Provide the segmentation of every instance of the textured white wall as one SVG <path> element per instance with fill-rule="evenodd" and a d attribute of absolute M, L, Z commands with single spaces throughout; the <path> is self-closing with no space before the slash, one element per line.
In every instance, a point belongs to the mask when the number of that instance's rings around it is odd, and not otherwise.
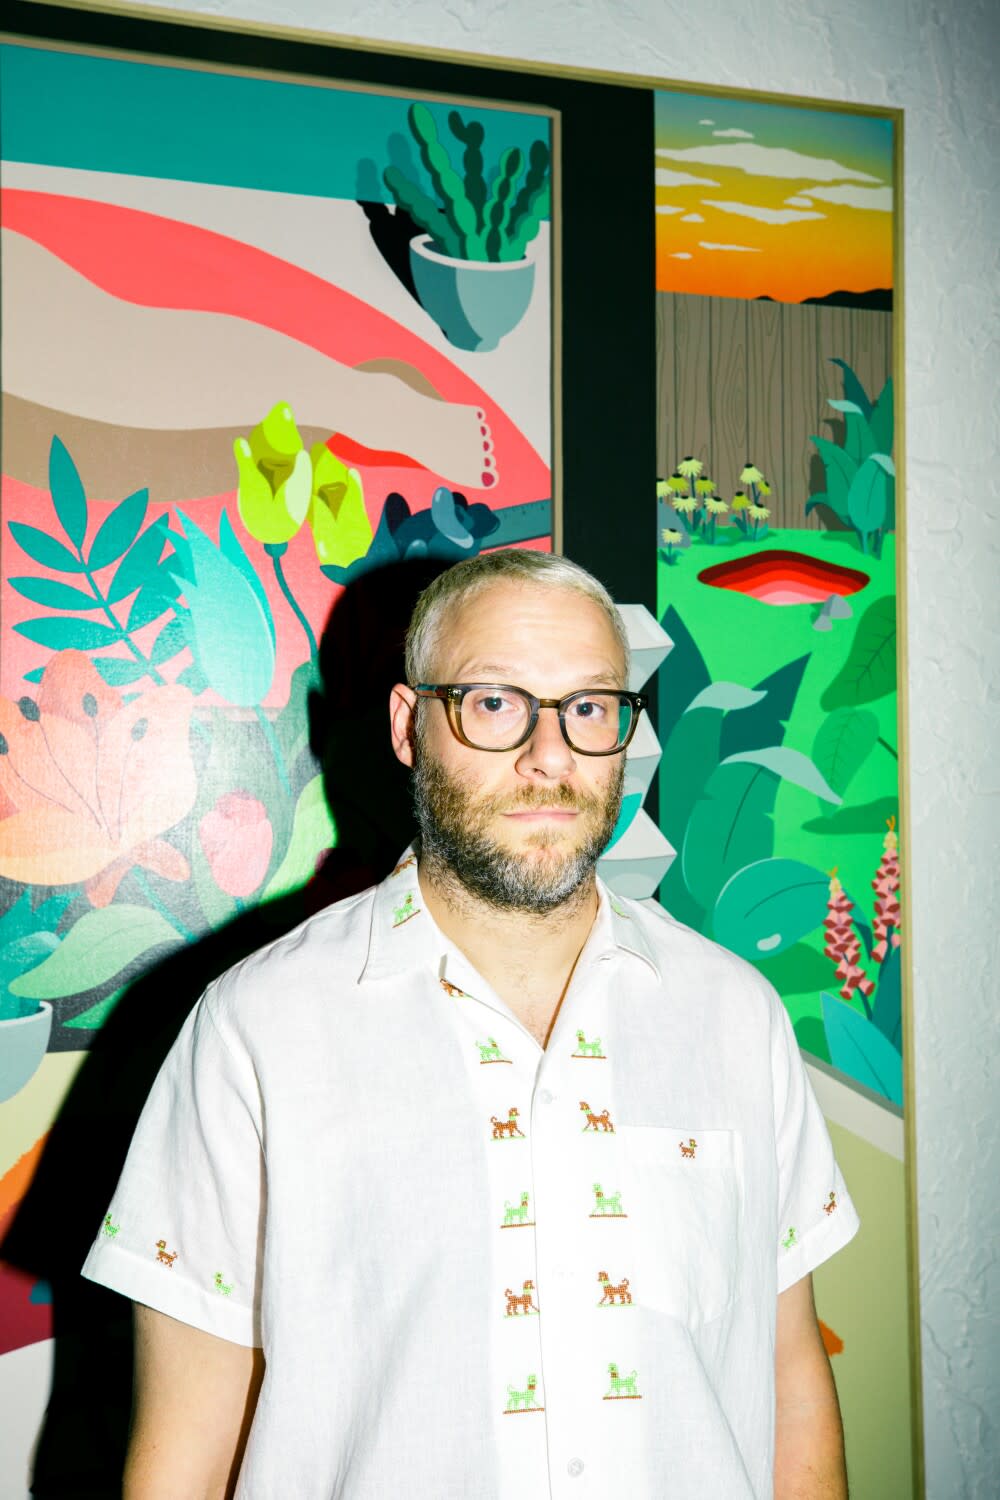
<path fill-rule="evenodd" d="M 915 983 L 915 1067 L 927 1493 L 930 1500 L 995 1500 L 1000 1493 L 1000 1260 L 1000 1157 L 996 1015 L 1000 886 L 996 800 L 1000 792 L 1000 585 L 1000 455 L 994 410 L 998 359 L 998 188 L 1000 5 L 988 0 L 687 0 L 383 0 L 158 0 L 158 8 L 360 37 L 741 88 L 750 88 L 905 109 L 906 458 L 908 537 L 912 918 Z"/>

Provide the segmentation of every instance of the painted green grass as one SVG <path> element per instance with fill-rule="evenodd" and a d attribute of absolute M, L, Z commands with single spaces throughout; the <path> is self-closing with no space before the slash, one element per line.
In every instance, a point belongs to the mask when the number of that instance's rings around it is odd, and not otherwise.
<path fill-rule="evenodd" d="M 853 533 L 787 529 L 770 532 L 765 542 L 749 543 L 730 527 L 711 546 L 697 539 L 668 566 L 660 556 L 658 567 L 658 615 L 673 605 L 696 641 L 713 681 L 727 680 L 751 687 L 786 664 L 807 654 L 809 658 L 783 743 L 811 757 L 816 732 L 827 715 L 819 700 L 848 658 L 858 621 L 874 599 L 896 596 L 895 536 L 887 535 L 881 559 L 863 556 Z M 813 795 L 783 781 L 779 789 L 775 809 L 775 856 L 802 861 L 826 872 L 834 868 L 863 916 L 871 923 L 874 898 L 871 883 L 881 858 L 887 818 L 898 813 L 898 747 L 897 694 L 861 705 L 878 718 L 879 742 L 845 791 L 842 807 L 830 811 Z M 813 629 L 819 605 L 771 605 L 742 594 L 700 583 L 698 574 L 714 564 L 777 548 L 791 550 L 867 573 L 870 584 L 849 598 L 853 617 L 834 621 L 828 633 Z M 802 1046 L 820 1057 L 827 1057 L 819 999 L 821 990 L 837 991 L 834 967 L 823 954 L 823 927 L 784 953 L 756 964 L 783 996 Z"/>

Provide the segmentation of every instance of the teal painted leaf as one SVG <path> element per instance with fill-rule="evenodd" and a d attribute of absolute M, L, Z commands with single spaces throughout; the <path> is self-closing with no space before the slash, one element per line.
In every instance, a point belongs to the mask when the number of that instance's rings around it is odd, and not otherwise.
<path fill-rule="evenodd" d="M 662 830 L 677 851 L 681 849 L 691 811 L 702 794 L 706 781 L 718 764 L 722 716 L 722 711 L 707 709 L 688 709 L 677 722 L 664 748 L 660 766 L 660 824 Z"/>
<path fill-rule="evenodd" d="M 297 800 L 291 836 L 284 858 L 264 890 L 262 899 L 268 900 L 285 895 L 308 882 L 314 874 L 319 856 L 327 849 L 336 845 L 337 834 L 325 794 L 322 775 L 316 775 L 302 790 Z"/>
<path fill-rule="evenodd" d="M 183 622 L 175 617 L 164 625 L 157 636 L 151 651 L 151 662 L 157 666 L 171 659 L 187 646 L 187 637 Z"/>
<path fill-rule="evenodd" d="M 93 659 L 93 664 L 105 682 L 113 686 L 128 685 L 137 681 L 147 674 L 149 669 L 145 662 L 137 661 L 131 657 L 124 658 L 112 657 L 99 657 Z"/>
<path fill-rule="evenodd" d="M 196 662 L 192 662 L 176 677 L 179 684 L 187 688 L 193 695 L 197 696 L 206 691 L 209 685 L 208 680 Z"/>
<path fill-rule="evenodd" d="M 114 575 L 107 595 L 109 603 L 119 602 L 142 586 L 156 569 L 162 553 L 166 537 L 165 523 L 161 518 L 148 526 L 122 560 Z"/>
<path fill-rule="evenodd" d="M 697 694 L 711 682 L 710 675 L 700 650 L 676 608 L 671 604 L 663 614 L 660 624 L 674 645 L 658 670 L 658 734 L 661 744 L 666 744 L 674 725 Z"/>
<path fill-rule="evenodd" d="M 74 648 L 86 651 L 108 646 L 121 639 L 121 631 L 96 621 L 52 617 L 30 620 L 16 624 L 12 629 L 35 643 L 55 650 Z"/>
<path fill-rule="evenodd" d="M 893 383 L 891 376 L 886 382 L 870 415 L 869 420 L 875 451 L 891 455 L 894 441 L 894 394 Z"/>
<path fill-rule="evenodd" d="M 162 616 L 169 607 L 169 603 L 159 591 L 143 586 L 137 593 L 129 610 L 127 627 L 130 632 L 137 631 Z"/>
<path fill-rule="evenodd" d="M 780 778 L 760 766 L 727 762 L 715 767 L 688 818 L 680 857 L 681 873 L 689 895 L 704 911 L 713 912 L 720 891 L 732 876 L 747 865 L 772 856 L 774 844 L 773 810 Z"/>
<path fill-rule="evenodd" d="M 830 400 L 829 404 L 844 415 L 845 427 L 845 436 L 844 447 L 850 458 L 859 466 L 874 450 L 875 446 L 867 419 L 861 409 L 855 402 Z"/>
<path fill-rule="evenodd" d="M 162 559 L 156 568 L 149 571 L 142 584 L 145 590 L 158 592 L 167 602 L 176 601 L 182 591 L 182 584 L 175 574 L 176 554 L 172 552 Z"/>
<path fill-rule="evenodd" d="M 90 569 L 95 572 L 115 561 L 128 551 L 137 537 L 147 511 L 149 494 L 148 489 L 142 489 L 125 498 L 108 515 L 99 529 L 89 553 L 88 562 Z"/>
<path fill-rule="evenodd" d="M 858 406 L 867 421 L 871 417 L 872 403 L 859 379 L 853 370 L 842 358 L 832 357 L 830 361 L 836 365 L 842 370 L 844 395 L 847 399 Z"/>
<path fill-rule="evenodd" d="M 700 692 L 690 703 L 686 712 L 691 712 L 698 709 L 716 709 L 724 711 L 731 711 L 745 709 L 758 703 L 767 695 L 763 692 L 751 689 L 739 684 L 720 681 L 711 684 Z"/>
<path fill-rule="evenodd" d="M 760 700 L 737 714 L 728 714 L 723 721 L 720 751 L 720 760 L 739 752 L 763 746 L 775 746 L 783 743 L 786 723 L 791 716 L 810 656 L 806 654 L 788 662 L 755 684 L 753 690 L 761 694 Z"/>
<path fill-rule="evenodd" d="M 858 622 L 846 663 L 821 696 L 821 706 L 827 710 L 875 701 L 896 690 L 896 606 L 894 597 L 890 595 L 873 600 Z"/>
<path fill-rule="evenodd" d="M 812 758 L 817 768 L 835 792 L 843 796 L 851 781 L 870 754 L 878 740 L 879 728 L 877 717 L 867 710 L 842 706 L 830 712 L 819 727 L 812 747 Z M 831 811 L 831 804 L 821 799 L 822 810 Z"/>
<path fill-rule="evenodd" d="M 777 776 L 838 805 L 842 800 L 829 784 L 810 759 L 801 752 L 784 746 L 773 746 L 765 748 L 738 753 L 727 758 L 723 765 L 746 763 L 760 767 Z"/>
<path fill-rule="evenodd" d="M 903 1101 L 903 1076 L 901 1055 L 877 1026 L 846 1003 L 824 991 L 821 1000 L 824 1024 L 831 1062 L 837 1069 L 901 1107 Z"/>
<path fill-rule="evenodd" d="M 0 951 L 0 990 L 6 989 L 9 985 L 26 971 L 34 969 L 58 948 L 60 939 L 53 933 L 35 931 L 8 941 Z"/>
<path fill-rule="evenodd" d="M 870 454 L 860 465 L 850 485 L 848 492 L 848 515 L 851 522 L 863 539 L 863 546 L 867 545 L 866 538 L 885 524 L 888 506 L 888 464 L 894 473 L 891 461 L 884 454 Z"/>
<path fill-rule="evenodd" d="M 88 520 L 88 507 L 83 485 L 75 465 L 66 447 L 57 436 L 53 436 L 49 457 L 49 485 L 56 514 L 68 538 L 77 548 L 81 549 L 86 535 Z"/>
<path fill-rule="evenodd" d="M 826 502 L 843 521 L 848 521 L 847 500 L 850 485 L 857 468 L 857 463 L 840 445 L 814 434 L 811 439 L 817 446 L 826 471 Z"/>
<path fill-rule="evenodd" d="M 901 951 L 899 947 L 890 946 L 880 967 L 877 990 L 872 1009 L 872 1021 L 897 1051 L 902 1051 Z"/>
<path fill-rule="evenodd" d="M 755 960 L 781 953 L 817 928 L 826 916 L 830 882 L 826 873 L 798 861 L 776 858 L 757 862 L 737 872 L 720 891 L 712 918 L 713 934 L 717 941 L 744 958 Z"/>
<path fill-rule="evenodd" d="M 11 983 L 12 993 L 29 998 L 50 1000 L 83 992 L 102 984 L 131 968 L 144 955 L 154 949 L 182 944 L 183 940 L 175 928 L 156 911 L 136 905 L 115 904 L 85 913 L 70 929 L 57 949 L 36 968 Z"/>
<path fill-rule="evenodd" d="M 23 681 L 30 684 L 35 684 L 39 683 L 44 675 L 45 667 L 40 667 L 23 674 Z"/>
<path fill-rule="evenodd" d="M 85 568 L 83 561 L 61 542 L 36 528 L 23 523 L 11 522 L 9 528 L 11 535 L 24 552 L 36 562 L 53 570 L 71 574 L 83 572 Z"/>
<path fill-rule="evenodd" d="M 69 611 L 93 610 L 100 605 L 92 594 L 55 580 L 30 576 L 18 576 L 9 579 L 10 586 L 19 594 L 33 603 L 55 609 Z"/>
<path fill-rule="evenodd" d="M 830 502 L 827 494 L 824 490 L 823 492 L 818 492 L 810 496 L 805 507 L 805 513 L 807 517 L 815 508 L 821 505 L 829 506 Z"/>
<path fill-rule="evenodd" d="M 188 624 L 189 638 L 198 666 L 211 686 L 226 702 L 243 707 L 259 705 L 270 689 L 275 667 L 275 631 L 263 589 L 223 512 L 219 534 L 226 547 L 217 546 L 195 523 L 178 510 L 176 515 L 183 526 L 190 556 L 190 574 L 184 590 L 189 604 Z"/>

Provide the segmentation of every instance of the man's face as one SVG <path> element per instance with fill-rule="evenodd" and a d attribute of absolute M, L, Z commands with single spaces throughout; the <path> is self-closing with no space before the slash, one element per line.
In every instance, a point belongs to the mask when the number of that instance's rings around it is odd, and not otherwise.
<path fill-rule="evenodd" d="M 491 753 L 465 747 L 453 734 L 442 701 L 420 701 L 414 748 L 414 795 L 425 860 L 444 869 L 473 895 L 497 908 L 540 913 L 559 907 L 586 883 L 613 830 L 621 803 L 625 755 L 590 757 L 574 752 L 563 739 L 555 710 L 542 709 L 531 738 L 515 750 Z M 449 613 L 431 680 L 446 683 L 476 682 L 510 684 L 543 698 L 560 698 L 581 688 L 624 687 L 624 662 L 614 633 L 601 607 L 582 594 L 549 585 L 497 582 Z"/>

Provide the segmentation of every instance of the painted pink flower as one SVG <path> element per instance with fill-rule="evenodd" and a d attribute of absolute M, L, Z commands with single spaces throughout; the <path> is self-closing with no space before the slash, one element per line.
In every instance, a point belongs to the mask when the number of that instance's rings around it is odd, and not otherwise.
<path fill-rule="evenodd" d="M 251 895 L 263 881 L 270 861 L 273 841 L 273 830 L 264 805 L 244 790 L 220 795 L 213 808 L 199 821 L 199 838 L 213 876 L 220 889 L 233 898 L 242 899 Z"/>

